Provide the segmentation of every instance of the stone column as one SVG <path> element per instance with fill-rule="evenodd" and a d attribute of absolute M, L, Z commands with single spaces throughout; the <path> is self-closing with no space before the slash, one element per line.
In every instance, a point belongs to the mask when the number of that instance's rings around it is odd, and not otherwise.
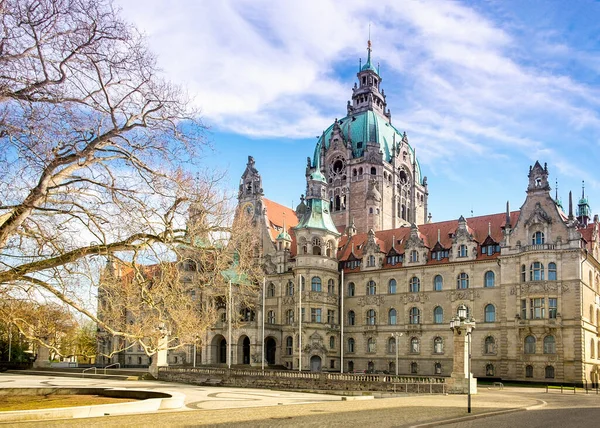
<path fill-rule="evenodd" d="M 472 334 L 467 334 L 467 329 L 462 321 L 460 327 L 455 327 L 453 333 L 454 356 L 453 357 L 453 368 L 450 379 L 448 381 L 448 393 L 467 394 L 469 382 L 471 382 L 471 394 L 477 394 L 477 384 L 476 379 L 469 371 L 468 363 L 469 355 L 469 340 L 472 340 Z"/>

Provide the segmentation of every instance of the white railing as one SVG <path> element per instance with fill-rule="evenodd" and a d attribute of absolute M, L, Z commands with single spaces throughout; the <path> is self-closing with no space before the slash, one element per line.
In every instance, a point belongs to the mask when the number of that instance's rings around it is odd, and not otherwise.
<path fill-rule="evenodd" d="M 91 368 L 84 369 L 82 372 L 82 377 L 85 377 L 85 372 L 92 370 L 94 370 L 94 375 L 98 374 L 97 373 L 97 368 L 95 367 L 89 367 Z"/>
<path fill-rule="evenodd" d="M 104 367 L 104 375 L 106 375 L 106 369 L 112 367 L 117 367 L 117 369 L 120 369 L 120 363 L 116 362 L 118 363 L 115 363 L 108 365 Z"/>

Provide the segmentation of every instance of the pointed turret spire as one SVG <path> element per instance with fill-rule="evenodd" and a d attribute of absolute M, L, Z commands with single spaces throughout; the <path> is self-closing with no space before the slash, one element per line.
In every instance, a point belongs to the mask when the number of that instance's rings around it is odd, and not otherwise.
<path fill-rule="evenodd" d="M 580 225 L 587 227 L 587 226 L 591 219 L 591 209 L 588 202 L 587 198 L 585 196 L 585 183 L 586 182 L 582 181 L 582 195 L 579 201 L 577 211 L 577 219 Z"/>
<path fill-rule="evenodd" d="M 505 228 L 509 228 L 511 227 L 510 212 L 509 201 L 507 201 L 506 206 L 506 215 L 505 224 Z"/>
<path fill-rule="evenodd" d="M 573 220 L 573 210 L 572 195 L 572 191 L 570 191 L 569 194 L 569 209 L 568 218 L 569 220 Z"/>

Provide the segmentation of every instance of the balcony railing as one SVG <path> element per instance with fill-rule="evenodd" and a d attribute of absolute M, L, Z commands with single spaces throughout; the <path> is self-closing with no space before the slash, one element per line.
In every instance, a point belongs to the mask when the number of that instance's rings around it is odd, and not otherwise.
<path fill-rule="evenodd" d="M 520 252 L 534 251 L 547 250 L 553 250 L 557 249 L 555 244 L 533 244 L 531 245 L 525 245 L 520 247 Z"/>

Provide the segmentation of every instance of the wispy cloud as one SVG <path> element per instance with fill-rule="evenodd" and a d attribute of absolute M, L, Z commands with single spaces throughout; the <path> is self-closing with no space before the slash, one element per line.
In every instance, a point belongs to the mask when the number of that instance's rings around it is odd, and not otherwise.
<path fill-rule="evenodd" d="M 567 58 L 590 69 L 598 69 L 600 61 L 595 53 L 576 48 L 544 28 L 534 40 L 524 39 L 534 33 L 535 23 L 511 21 L 498 21 L 493 10 L 475 9 L 455 1 L 379 1 L 376 8 L 364 1 L 317 0 L 298 2 L 258 1 L 180 1 L 167 3 L 156 0 L 120 0 L 126 16 L 146 32 L 163 68 L 173 79 L 184 83 L 202 110 L 206 121 L 223 130 L 255 137 L 313 138 L 337 116 L 343 115 L 353 80 L 354 62 L 360 55 L 364 58 L 368 23 L 371 22 L 375 59 L 381 62 L 383 82 L 396 126 L 407 130 L 410 140 L 430 163 L 448 169 L 457 160 L 519 156 L 532 161 L 539 157 L 556 166 L 562 175 L 585 178 L 593 187 L 600 188 L 600 184 L 590 173 L 578 168 L 569 151 L 573 147 L 582 150 L 594 149 L 597 162 L 600 142 L 600 90 L 568 71 L 574 65 L 562 66 Z"/>

